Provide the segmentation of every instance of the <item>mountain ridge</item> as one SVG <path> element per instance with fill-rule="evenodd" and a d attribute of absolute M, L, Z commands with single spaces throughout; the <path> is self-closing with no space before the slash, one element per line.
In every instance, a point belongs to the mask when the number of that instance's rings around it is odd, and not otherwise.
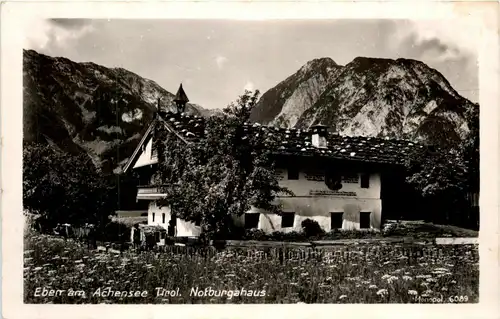
<path fill-rule="evenodd" d="M 174 110 L 173 99 L 175 95 L 164 89 L 154 81 L 142 77 L 123 68 L 108 68 L 92 62 L 74 62 L 64 57 L 51 57 L 32 50 L 23 50 L 23 114 L 24 118 L 23 137 L 24 142 L 37 142 L 51 145 L 72 153 L 87 153 L 97 167 L 106 172 L 110 172 L 127 160 L 135 148 L 157 109 L 159 98 L 161 109 Z M 186 112 L 198 115 L 202 113 L 202 106 L 187 103 Z"/>
<path fill-rule="evenodd" d="M 460 95 L 439 71 L 418 60 L 402 58 L 395 59 L 364 57 L 357 57 L 344 66 L 335 65 L 335 72 L 324 78 L 322 83 L 315 82 L 313 78 L 303 75 L 302 68 L 263 94 L 252 116 L 252 121 L 270 125 L 300 128 L 307 128 L 315 124 L 324 124 L 338 134 L 397 138 L 430 143 L 447 147 L 455 144 L 469 135 L 468 118 L 471 108 L 478 106 Z M 320 74 L 325 72 L 326 64 L 315 64 L 310 72 Z M 275 99 L 273 103 L 263 97 L 270 92 L 275 96 L 282 96 L 281 100 Z"/>
<path fill-rule="evenodd" d="M 461 96 L 440 72 L 417 60 L 402 58 L 397 59 L 357 57 L 345 65 L 339 65 L 332 58 L 325 57 L 311 60 L 262 95 L 251 115 L 251 121 L 269 125 L 300 128 L 307 128 L 314 124 L 326 124 L 336 134 L 395 138 L 435 144 L 447 147 L 467 138 L 470 131 L 468 118 L 470 110 L 478 106 Z M 130 157 L 157 110 L 158 98 L 163 110 L 174 110 L 173 94 L 153 81 L 120 67 L 110 68 L 91 62 L 74 62 L 64 57 L 51 57 L 32 50 L 23 50 L 23 87 L 24 141 L 43 143 L 70 153 L 86 153 L 98 168 L 110 173 L 123 164 Z M 188 103 L 186 112 L 207 117 L 221 113 L 220 109 L 205 109 L 199 105 Z"/>

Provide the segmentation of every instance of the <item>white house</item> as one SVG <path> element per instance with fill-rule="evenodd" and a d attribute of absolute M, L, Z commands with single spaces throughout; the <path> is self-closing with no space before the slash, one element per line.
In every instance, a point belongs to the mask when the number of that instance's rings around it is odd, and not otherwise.
<path fill-rule="evenodd" d="M 382 211 L 386 217 L 396 218 L 405 215 L 418 213 L 418 200 L 405 188 L 403 162 L 415 152 L 426 151 L 425 147 L 408 141 L 365 137 L 349 137 L 329 133 L 327 127 L 320 125 L 313 126 L 308 130 L 289 129 L 264 126 L 249 123 L 246 127 L 248 134 L 265 134 L 281 145 L 274 150 L 277 166 L 276 174 L 281 185 L 290 189 L 295 196 L 283 196 L 276 199 L 282 203 L 283 211 L 282 216 L 255 209 L 251 210 L 243 216 L 235 218 L 235 222 L 246 228 L 257 228 L 269 233 L 276 231 L 288 232 L 301 230 L 301 221 L 309 218 L 317 221 L 326 232 L 335 229 L 380 229 L 382 222 Z M 157 206 L 155 200 L 162 197 L 162 186 L 153 186 L 151 180 L 158 160 L 156 155 L 152 150 L 154 125 L 164 125 L 168 130 L 187 142 L 195 142 L 203 130 L 204 118 L 184 113 L 184 108 L 188 100 L 181 85 L 175 99 L 179 112 L 159 112 L 140 142 L 133 155 L 124 167 L 124 173 L 135 169 L 141 177 L 141 184 L 138 188 L 137 199 L 149 201 L 148 224 L 161 226 L 172 231 L 170 235 L 191 237 L 200 235 L 200 227 L 192 223 L 172 217 L 170 208 Z"/>

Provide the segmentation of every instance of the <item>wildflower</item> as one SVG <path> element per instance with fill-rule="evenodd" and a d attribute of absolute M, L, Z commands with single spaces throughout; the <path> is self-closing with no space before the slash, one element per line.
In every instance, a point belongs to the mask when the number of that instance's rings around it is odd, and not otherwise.
<path fill-rule="evenodd" d="M 36 267 L 32 270 L 37 271 L 38 271 L 42 269 L 44 267 Z"/>
<path fill-rule="evenodd" d="M 391 277 L 391 275 L 387 274 L 384 275 L 380 278 L 383 280 L 385 280 Z"/>
<path fill-rule="evenodd" d="M 440 290 L 444 291 L 448 291 L 448 288 L 446 287 L 442 287 L 442 289 Z"/>
<path fill-rule="evenodd" d="M 454 280 L 451 281 L 452 284 L 456 284 L 456 281 Z"/>
<path fill-rule="evenodd" d="M 387 281 L 390 285 L 393 281 L 398 280 L 398 277 L 396 276 L 389 276 L 391 277 L 387 279 Z"/>
<path fill-rule="evenodd" d="M 426 281 L 429 282 L 437 282 L 437 280 L 433 278 L 427 278 Z"/>
<path fill-rule="evenodd" d="M 403 278 L 403 280 L 408 281 L 412 280 L 412 277 L 410 276 L 405 275 L 401 278 Z"/>
<path fill-rule="evenodd" d="M 75 260 L 74 263 L 81 263 L 84 261 L 82 260 Z"/>
<path fill-rule="evenodd" d="M 433 276 L 429 275 L 417 275 L 416 278 L 422 278 L 427 279 L 425 278 L 430 278 Z"/>
<path fill-rule="evenodd" d="M 386 289 L 382 289 L 378 290 L 376 294 L 381 296 L 386 295 L 388 294 L 388 290 Z"/>
<path fill-rule="evenodd" d="M 408 294 L 411 295 L 417 295 L 418 294 L 416 290 L 408 290 Z"/>
<path fill-rule="evenodd" d="M 424 294 L 432 294 L 433 292 L 433 291 L 429 289 L 425 291 Z"/>
<path fill-rule="evenodd" d="M 372 285 L 369 286 L 369 289 L 377 289 L 378 287 L 377 286 L 372 284 Z"/>
<path fill-rule="evenodd" d="M 341 300 L 347 298 L 347 295 L 341 295 L 339 298 L 339 300 Z"/>

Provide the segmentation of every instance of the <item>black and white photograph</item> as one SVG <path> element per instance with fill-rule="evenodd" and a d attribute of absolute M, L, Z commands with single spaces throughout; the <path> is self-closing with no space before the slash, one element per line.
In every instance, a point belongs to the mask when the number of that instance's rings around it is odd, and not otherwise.
<path fill-rule="evenodd" d="M 102 18 L 71 18 L 55 16 L 28 21 L 22 43 L 22 118 L 22 211 L 22 304 L 451 304 L 480 303 L 479 232 L 484 223 L 480 211 L 480 108 L 479 37 L 467 23 L 396 18 L 274 19 Z"/>

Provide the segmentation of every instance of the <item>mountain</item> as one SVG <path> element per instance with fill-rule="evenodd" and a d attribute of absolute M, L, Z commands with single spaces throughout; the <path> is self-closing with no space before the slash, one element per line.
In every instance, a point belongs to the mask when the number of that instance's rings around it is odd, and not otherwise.
<path fill-rule="evenodd" d="M 31 50 L 23 50 L 23 109 L 24 117 L 23 138 L 25 142 L 35 141 L 59 148 L 70 153 L 87 153 L 96 166 L 107 172 L 114 170 L 117 166 L 124 163 L 132 153 L 154 115 L 160 98 L 160 106 L 166 110 L 174 110 L 173 102 L 174 94 L 164 89 L 154 82 L 122 68 L 108 68 L 92 63 L 77 63 L 63 57 L 50 57 Z M 205 111 L 198 105 L 188 104 L 185 112 L 200 115 Z"/>
<path fill-rule="evenodd" d="M 355 135 L 406 139 L 446 146 L 455 144 L 468 136 L 470 129 L 467 117 L 471 109 L 479 107 L 458 94 L 442 74 L 419 61 L 407 59 L 387 59 L 360 57 L 341 67 L 329 58 L 318 59 L 310 61 L 294 74 L 263 94 L 252 114 L 252 120 L 264 124 L 293 127 L 304 129 L 318 123 L 327 125 L 336 133 L 351 136 Z"/>
<path fill-rule="evenodd" d="M 301 114 L 316 103 L 328 84 L 332 82 L 336 77 L 342 68 L 329 58 L 320 58 L 308 62 L 295 73 L 274 87 L 264 93 L 255 107 L 251 115 L 251 120 L 265 124 L 274 122 L 278 125 L 294 127 L 297 122 Z"/>

